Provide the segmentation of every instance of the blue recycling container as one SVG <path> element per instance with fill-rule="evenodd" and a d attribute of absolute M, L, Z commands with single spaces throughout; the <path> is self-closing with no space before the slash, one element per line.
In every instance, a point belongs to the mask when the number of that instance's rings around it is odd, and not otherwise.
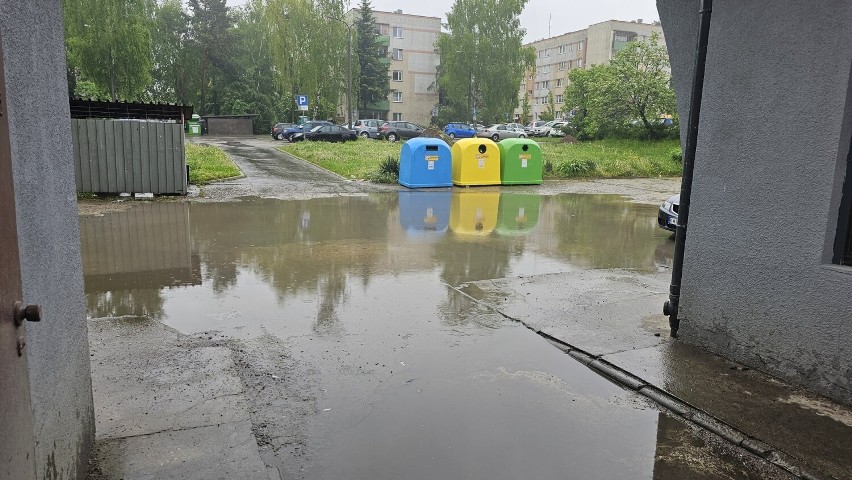
<path fill-rule="evenodd" d="M 445 191 L 402 191 L 398 192 L 400 223 L 407 235 L 414 237 L 442 236 L 448 229 L 451 206 L 452 193 L 449 189 Z"/>
<path fill-rule="evenodd" d="M 411 188 L 438 187 L 449 187 L 453 185 L 452 178 L 452 157 L 449 145 L 441 139 L 420 137 L 408 140 L 402 147 L 399 172 L 399 184 Z"/>

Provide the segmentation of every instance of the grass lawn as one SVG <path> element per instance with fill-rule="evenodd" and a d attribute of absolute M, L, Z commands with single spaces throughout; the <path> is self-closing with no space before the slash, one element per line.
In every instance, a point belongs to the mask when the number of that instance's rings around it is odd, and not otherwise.
<path fill-rule="evenodd" d="M 317 165 L 347 178 L 364 179 L 373 178 L 377 172 L 380 163 L 389 157 L 399 158 L 403 142 L 391 142 L 380 140 L 362 139 L 355 141 L 339 143 L 305 141 L 284 145 L 278 148 L 283 151 Z"/>
<path fill-rule="evenodd" d="M 682 175 L 682 166 L 680 162 L 672 158 L 672 152 L 680 149 L 679 140 L 648 141 L 611 139 L 573 144 L 561 143 L 553 139 L 541 139 L 542 154 L 545 165 L 545 178 L 603 178 L 677 176 Z M 281 146 L 281 150 L 348 178 L 365 179 L 376 179 L 379 175 L 379 165 L 389 157 L 399 158 L 402 143 L 360 139 L 355 142 L 348 142 L 344 144 L 320 142 L 302 142 Z"/>
<path fill-rule="evenodd" d="M 216 180 L 238 176 L 243 174 L 229 157 L 220 149 L 213 146 L 190 144 L 185 144 L 186 158 L 190 174 L 189 183 L 199 185 L 211 182 Z"/>

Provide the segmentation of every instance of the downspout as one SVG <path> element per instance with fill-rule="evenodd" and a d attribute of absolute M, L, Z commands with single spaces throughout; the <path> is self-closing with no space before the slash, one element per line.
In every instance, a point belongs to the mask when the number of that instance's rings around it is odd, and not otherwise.
<path fill-rule="evenodd" d="M 669 299 L 664 305 L 663 313 L 669 316 L 670 334 L 676 338 L 680 320 L 678 316 L 686 237 L 691 195 L 696 148 L 699 129 L 700 110 L 702 100 L 708 40 L 712 8 L 712 0 L 702 0 L 701 5 L 699 34 L 691 94 L 686 145 L 683 157 L 683 171 L 678 218 L 675 240 L 675 253 Z"/>

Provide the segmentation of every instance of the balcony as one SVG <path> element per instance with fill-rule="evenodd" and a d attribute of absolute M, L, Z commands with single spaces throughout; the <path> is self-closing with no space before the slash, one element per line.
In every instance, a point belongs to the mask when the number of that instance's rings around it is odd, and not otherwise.
<path fill-rule="evenodd" d="M 377 43 L 380 45 L 385 46 L 389 46 L 390 44 L 390 36 L 388 35 L 380 35 L 378 36 L 377 37 Z"/>

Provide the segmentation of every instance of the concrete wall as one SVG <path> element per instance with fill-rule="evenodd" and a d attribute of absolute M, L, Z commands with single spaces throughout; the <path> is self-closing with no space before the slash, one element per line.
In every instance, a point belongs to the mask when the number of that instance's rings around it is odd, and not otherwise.
<path fill-rule="evenodd" d="M 841 194 L 852 130 L 852 104 L 849 100 L 852 53 L 852 3 L 824 2 L 816 9 L 811 2 L 784 0 L 767 9 L 762 2 L 714 1 L 689 229 L 687 240 L 681 304 L 681 339 L 700 345 L 843 402 L 852 403 L 852 268 L 830 264 L 837 229 Z M 657 0 L 671 58 L 681 118 L 687 118 L 690 74 L 693 68 L 699 1 Z"/>
<path fill-rule="evenodd" d="M 0 0 L 0 30 L 3 42 L 11 148 L 13 163 L 24 302 L 42 304 L 44 315 L 41 324 L 27 324 L 28 352 L 36 445 L 36 463 L 40 479 L 84 479 L 87 459 L 95 437 L 85 308 L 82 277 L 68 98 L 66 81 L 61 2 L 57 0 Z M 52 127 L 49 132 L 44 129 L 47 119 Z"/>

